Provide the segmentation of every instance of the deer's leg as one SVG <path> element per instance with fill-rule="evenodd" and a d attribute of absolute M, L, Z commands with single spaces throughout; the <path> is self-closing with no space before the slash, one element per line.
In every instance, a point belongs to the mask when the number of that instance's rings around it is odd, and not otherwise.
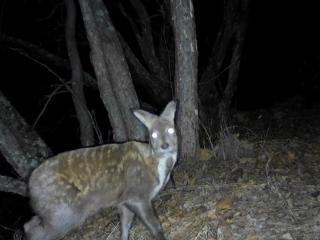
<path fill-rule="evenodd" d="M 136 213 L 145 225 L 150 231 L 155 239 L 158 240 L 165 240 L 165 236 L 158 218 L 154 210 L 150 201 L 138 201 L 134 202 L 129 202 L 131 203 L 127 206 L 135 213 Z"/>
<path fill-rule="evenodd" d="M 120 214 L 121 230 L 121 240 L 128 240 L 129 238 L 129 231 L 131 227 L 133 219 L 135 215 L 131 210 L 124 205 L 122 205 L 118 207 L 118 209 Z"/>

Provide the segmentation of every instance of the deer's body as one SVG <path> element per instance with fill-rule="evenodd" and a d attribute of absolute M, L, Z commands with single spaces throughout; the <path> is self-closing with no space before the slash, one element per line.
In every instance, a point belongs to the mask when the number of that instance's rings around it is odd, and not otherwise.
<path fill-rule="evenodd" d="M 127 240 L 129 231 L 134 215 L 138 215 L 156 239 L 165 239 L 158 219 L 151 205 L 151 201 L 165 185 L 170 177 L 170 173 L 177 159 L 177 138 L 174 128 L 175 103 L 171 102 L 159 117 L 141 110 L 134 111 L 135 115 L 147 126 L 150 136 L 150 144 L 133 141 L 121 144 L 113 144 L 75 150 L 59 154 L 45 162 L 32 173 L 29 182 L 29 189 L 32 207 L 37 215 L 25 224 L 26 237 L 31 240 L 48 240 L 59 239 L 72 229 L 80 225 L 88 217 L 102 208 L 117 206 L 120 212 L 122 240 Z"/>

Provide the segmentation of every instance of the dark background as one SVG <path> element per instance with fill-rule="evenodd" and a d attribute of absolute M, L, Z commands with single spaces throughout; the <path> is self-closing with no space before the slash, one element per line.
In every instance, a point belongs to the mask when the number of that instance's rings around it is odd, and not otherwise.
<path fill-rule="evenodd" d="M 298 95 L 304 102 L 306 107 L 318 104 L 320 99 L 319 67 L 320 63 L 319 44 L 320 46 L 319 30 L 320 16 L 316 1 L 256 1 L 252 3 L 245 45 L 241 63 L 241 67 L 237 90 L 233 105 L 235 109 L 248 111 L 272 107 L 277 103 L 285 101 Z M 66 58 L 66 52 L 64 38 L 64 1 L 6 0 L 0 2 L 0 34 L 7 34 L 42 46 L 60 56 Z M 43 108 L 47 98 L 60 83 L 48 70 L 45 65 L 40 65 L 30 58 L 22 56 L 12 49 L 0 42 L 0 89 L 32 126 Z M 78 138 L 78 127 L 70 95 L 66 91 L 54 96 L 45 113 L 35 127 L 55 153 L 80 146 Z M 204 68 L 209 56 L 211 48 L 222 20 L 222 1 L 207 1 L 199 0 L 194 2 L 197 33 L 199 48 L 199 71 Z M 2 216 L 0 230 L 7 233 L 19 227 L 29 216 L 19 217 L 23 211 L 29 211 L 26 203 L 27 199 L 20 199 L 16 202 L 16 196 L 0 193 L 0 216 Z M 132 31 L 117 8 L 115 1 L 108 1 L 107 5 L 114 24 L 124 36 L 130 39 Z M 85 70 L 93 73 L 89 61 L 89 51 L 86 41 L 80 14 L 78 14 L 78 33 L 79 47 Z M 99 122 L 104 126 L 103 121 L 107 122 L 107 116 L 100 101 L 98 93 L 86 88 L 86 93 L 89 97 L 89 105 L 94 106 L 98 109 L 95 113 Z M 4 159 L 0 159 L 0 174 L 15 175 Z M 151 13 L 156 10 L 152 0 L 146 2 Z M 62 72 L 57 70 L 57 73 L 67 79 L 70 73 Z M 104 135 L 107 140 L 108 136 L 107 129 L 102 129 Z M 130 45 L 134 47 L 134 41 Z"/>
<path fill-rule="evenodd" d="M 320 18 L 318 12 L 319 8 L 310 2 L 272 1 L 253 1 L 251 8 L 245 47 L 241 63 L 241 70 L 236 99 L 236 107 L 243 109 L 254 109 L 268 106 L 276 102 L 298 94 L 302 95 L 311 101 L 318 100 L 319 87 L 317 75 L 318 67 L 317 58 L 319 54 L 319 29 L 318 25 Z M 49 1 L 24 1 L 13 0 L 1 2 L 1 19 L 0 32 L 38 44 L 62 57 L 66 57 L 64 38 L 64 19 L 63 2 Z M 1 46 L 1 64 L 2 74 L 0 87 L 10 100 L 17 103 L 15 107 L 24 106 L 22 110 L 26 114 L 37 115 L 44 95 L 52 92 L 52 84 L 59 84 L 46 68 Z M 205 65 L 217 32 L 222 20 L 222 1 L 194 1 L 195 8 L 199 49 L 199 73 Z M 108 8 L 115 25 L 123 35 L 130 39 L 131 30 L 114 3 L 108 3 Z M 82 32 L 79 38 L 79 44 L 85 69 L 90 71 L 87 46 L 85 46 L 85 37 Z M 79 28 L 82 28 L 81 16 L 78 17 Z M 154 10 L 150 1 L 148 6 L 150 11 Z M 59 101 L 63 94 L 54 100 Z M 69 73 L 59 73 L 64 76 Z M 215 2 L 214 6 L 209 2 Z"/>

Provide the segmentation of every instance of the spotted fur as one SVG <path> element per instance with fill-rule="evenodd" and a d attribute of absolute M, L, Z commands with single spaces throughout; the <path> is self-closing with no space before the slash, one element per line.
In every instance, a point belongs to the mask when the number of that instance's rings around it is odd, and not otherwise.
<path fill-rule="evenodd" d="M 152 207 L 151 201 L 167 183 L 177 158 L 177 137 L 174 126 L 174 118 L 176 107 L 175 102 L 170 102 L 160 116 L 155 115 L 142 110 L 135 110 L 134 114 L 148 129 L 150 137 L 150 143 L 144 143 L 133 141 L 121 144 L 111 144 L 88 148 L 79 149 L 59 154 L 49 159 L 36 169 L 32 174 L 29 181 L 29 189 L 31 204 L 36 215 L 23 226 L 28 240 L 53 240 L 62 238 L 67 232 L 80 225 L 89 216 L 106 207 L 115 206 L 119 209 L 121 224 L 121 240 L 128 240 L 129 232 L 134 215 L 138 215 L 156 240 L 165 240 L 164 234 L 158 219 Z"/>

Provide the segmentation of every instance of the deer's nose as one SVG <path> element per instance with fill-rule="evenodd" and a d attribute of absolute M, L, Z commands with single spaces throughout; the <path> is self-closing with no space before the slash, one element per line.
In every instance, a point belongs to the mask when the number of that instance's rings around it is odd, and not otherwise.
<path fill-rule="evenodd" d="M 161 145 L 162 150 L 163 149 L 167 149 L 169 146 L 169 144 L 167 143 L 165 143 Z"/>

